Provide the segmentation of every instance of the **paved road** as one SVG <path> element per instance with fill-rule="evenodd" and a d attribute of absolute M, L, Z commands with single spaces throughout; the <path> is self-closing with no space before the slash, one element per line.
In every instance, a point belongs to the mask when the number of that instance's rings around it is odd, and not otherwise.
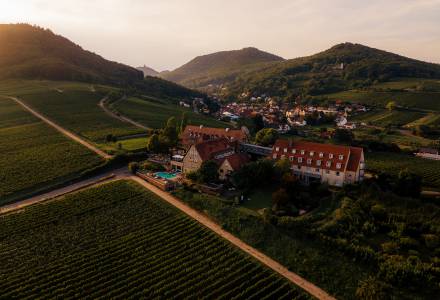
<path fill-rule="evenodd" d="M 105 106 L 106 98 L 103 98 L 99 103 L 99 105 L 104 111 L 106 113 L 110 116 L 124 122 L 130 123 L 136 127 L 146 130 L 150 129 L 148 127 L 143 125 L 140 123 L 121 115 L 118 115 L 113 112 Z"/>
<path fill-rule="evenodd" d="M 17 210 L 22 209 L 30 205 L 42 202 L 48 201 L 57 197 L 83 189 L 97 184 L 101 184 L 109 181 L 128 178 L 130 174 L 126 168 L 121 168 L 119 169 L 110 171 L 94 177 L 81 181 L 65 187 L 61 188 L 42 194 L 20 201 L 7 205 L 0 207 L 0 214 L 2 214 Z"/>
<path fill-rule="evenodd" d="M 307 280 L 292 272 L 282 265 L 251 246 L 247 244 L 230 233 L 222 229 L 221 227 L 206 216 L 191 208 L 178 199 L 154 186 L 140 178 L 136 176 L 130 176 L 130 178 L 156 194 L 169 203 L 200 223 L 216 233 L 256 259 L 262 263 L 283 276 L 309 293 L 313 296 L 319 299 L 324 299 L 326 300 L 335 299 L 323 290 Z"/>
<path fill-rule="evenodd" d="M 71 139 L 79 143 L 88 148 L 102 157 L 106 159 L 110 159 L 112 156 L 99 149 L 95 146 L 73 133 L 63 128 L 47 118 L 30 107 L 17 98 L 13 97 L 8 97 L 8 98 L 13 100 L 31 113 L 42 120 L 43 121 L 57 130 Z"/>

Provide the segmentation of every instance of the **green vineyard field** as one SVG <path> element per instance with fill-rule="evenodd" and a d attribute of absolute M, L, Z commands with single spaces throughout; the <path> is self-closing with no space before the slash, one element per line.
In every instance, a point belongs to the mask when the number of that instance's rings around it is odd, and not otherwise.
<path fill-rule="evenodd" d="M 23 212 L 0 216 L 0 298 L 39 298 L 80 299 L 84 298 L 153 299 L 183 299 L 187 298 L 212 299 L 304 299 L 310 298 L 287 280 L 263 266 L 209 230 L 167 204 L 151 192 L 130 181 L 117 181 L 66 196 L 62 200 L 31 206 Z"/>
<path fill-rule="evenodd" d="M 402 170 L 408 169 L 407 170 L 420 176 L 423 178 L 423 184 L 430 187 L 440 188 L 440 161 L 425 159 L 397 153 L 367 153 L 366 156 L 367 169 L 375 172 L 379 172 L 381 171 L 393 174 L 397 174 Z"/>
<path fill-rule="evenodd" d="M 70 140 L 54 129 L 45 124 L 23 109 L 12 100 L 0 97 L 0 204 L 4 204 L 13 196 L 33 190 L 62 181 L 66 181 L 82 172 L 102 164 L 103 160 L 86 148 Z"/>

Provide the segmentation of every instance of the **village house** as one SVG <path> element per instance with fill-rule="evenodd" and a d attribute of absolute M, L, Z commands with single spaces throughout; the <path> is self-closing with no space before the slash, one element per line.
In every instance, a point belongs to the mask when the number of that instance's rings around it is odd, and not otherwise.
<path fill-rule="evenodd" d="M 239 170 L 242 166 L 250 161 L 249 157 L 250 156 L 244 153 L 235 153 L 231 155 L 226 157 L 219 161 L 219 179 L 223 181 L 227 180 L 232 173 Z"/>
<path fill-rule="evenodd" d="M 240 129 L 220 128 L 205 127 L 202 125 L 198 126 L 190 125 L 186 125 L 185 129 L 181 135 L 181 144 L 185 149 L 189 149 L 193 145 L 197 143 L 224 138 L 231 142 L 237 141 L 238 142 L 247 142 L 249 138 L 249 132 L 245 126 Z"/>
<path fill-rule="evenodd" d="M 303 182 L 307 184 L 314 181 L 317 181 L 331 185 L 336 186 L 358 182 L 363 180 L 365 166 L 363 148 L 315 143 L 302 141 L 280 140 L 276 141 L 271 154 L 271 158 L 275 160 L 286 159 L 290 160 L 292 173 Z"/>

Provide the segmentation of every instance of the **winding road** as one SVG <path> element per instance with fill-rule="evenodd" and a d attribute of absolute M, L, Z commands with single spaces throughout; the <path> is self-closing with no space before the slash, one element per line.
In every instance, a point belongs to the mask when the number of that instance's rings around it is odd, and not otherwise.
<path fill-rule="evenodd" d="M 115 180 L 132 180 L 154 193 L 190 217 L 194 219 L 217 234 L 273 270 L 318 299 L 329 300 L 336 299 L 309 281 L 290 271 L 284 266 L 241 240 L 223 229 L 208 217 L 185 204 L 178 199 L 147 182 L 140 178 L 129 173 L 126 168 L 121 168 L 100 175 L 47 193 L 5 206 L 0 207 L 0 214 L 9 213 L 14 211 L 23 209 L 28 206 L 34 204 L 52 200 L 63 195 L 104 183 Z M 110 158 L 111 156 L 98 149 L 78 136 L 66 130 L 32 109 L 17 98 L 9 97 L 33 114 L 71 139 L 83 145 L 105 158 Z M 102 99 L 100 103 L 101 107 L 119 119 L 121 118 L 115 115 L 107 110 Z"/>
<path fill-rule="evenodd" d="M 148 127 L 141 124 L 140 123 L 121 115 L 117 114 L 116 114 L 105 106 L 105 105 L 107 98 L 103 98 L 99 103 L 99 106 L 102 108 L 105 113 L 112 117 L 124 122 L 130 123 L 136 127 L 146 130 L 150 129 Z M 117 101 L 121 101 L 125 98 L 123 98 Z"/>

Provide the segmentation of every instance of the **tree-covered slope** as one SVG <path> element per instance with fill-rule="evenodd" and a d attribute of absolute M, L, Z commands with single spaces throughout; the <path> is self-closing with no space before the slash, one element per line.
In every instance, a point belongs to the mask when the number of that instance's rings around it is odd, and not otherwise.
<path fill-rule="evenodd" d="M 11 78 L 43 79 L 80 81 L 122 84 L 133 82 L 138 80 L 142 80 L 143 76 L 142 72 L 125 65 L 107 60 L 96 54 L 85 50 L 62 36 L 54 34 L 51 30 L 25 24 L 0 24 L 0 79 Z"/>
<path fill-rule="evenodd" d="M 316 95 L 346 90 L 350 89 L 367 87 L 374 83 L 387 81 L 393 78 L 440 78 L 440 65 L 419 61 L 388 52 L 357 44 L 345 43 L 334 46 L 327 50 L 311 56 L 288 60 L 260 70 L 248 72 L 244 71 L 229 86 L 229 94 L 235 95 L 247 90 L 258 93 L 267 93 L 271 95 L 287 96 L 302 95 Z"/>
<path fill-rule="evenodd" d="M 219 84 L 233 80 L 235 76 L 245 69 L 253 69 L 266 64 L 283 61 L 283 58 L 254 48 L 246 48 L 239 50 L 223 51 L 197 57 L 186 64 L 173 71 L 160 73 L 163 78 L 185 85 L 192 88 L 202 88 L 210 84 Z"/>

